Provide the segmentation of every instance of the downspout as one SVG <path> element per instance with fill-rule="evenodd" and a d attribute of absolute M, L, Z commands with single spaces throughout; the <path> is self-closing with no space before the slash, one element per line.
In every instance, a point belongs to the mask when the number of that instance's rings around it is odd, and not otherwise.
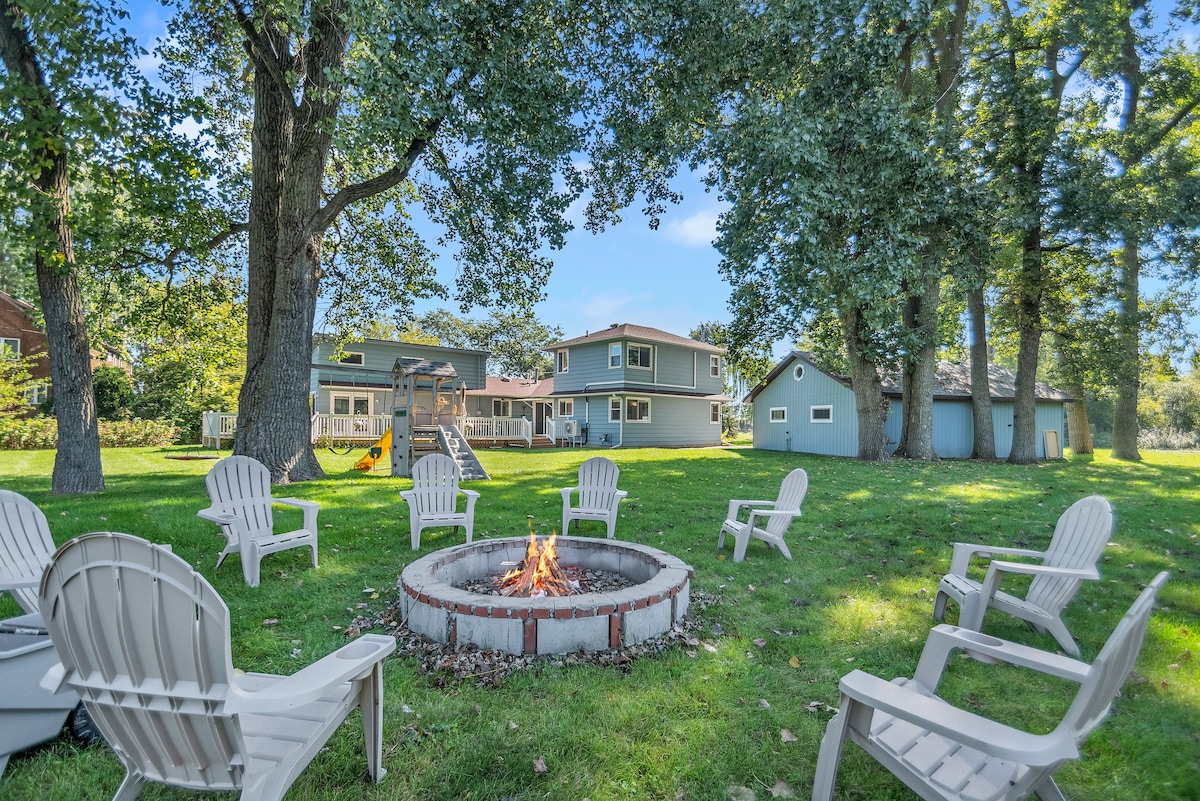
<path fill-rule="evenodd" d="M 618 442 L 612 447 L 617 448 L 622 447 L 623 441 L 623 428 L 625 420 L 625 411 L 623 399 L 619 405 L 620 409 L 618 424 Z"/>

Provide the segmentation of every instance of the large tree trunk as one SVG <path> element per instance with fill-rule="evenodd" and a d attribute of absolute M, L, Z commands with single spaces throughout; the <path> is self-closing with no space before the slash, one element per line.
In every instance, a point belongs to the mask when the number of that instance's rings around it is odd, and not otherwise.
<path fill-rule="evenodd" d="M 888 406 L 882 394 L 882 386 L 877 366 L 874 361 L 865 355 L 864 340 L 861 333 L 861 315 L 856 308 L 840 315 L 851 373 L 852 390 L 855 396 L 858 425 L 858 459 L 866 461 L 883 461 L 889 458 L 886 425 Z"/>
<path fill-rule="evenodd" d="M 986 307 L 983 287 L 969 290 L 967 299 L 972 338 L 970 347 L 973 430 L 973 459 L 996 459 L 994 423 L 992 411 L 989 371 L 989 351 L 986 324 Z"/>
<path fill-rule="evenodd" d="M 1068 383 L 1065 388 L 1076 400 L 1065 405 L 1066 409 L 1068 433 L 1068 440 L 1067 444 L 1075 454 L 1094 454 L 1093 438 L 1091 433 L 1084 388 L 1078 384 Z"/>
<path fill-rule="evenodd" d="M 269 16 L 261 27 L 262 46 L 253 50 L 255 100 L 252 153 L 253 186 L 250 210 L 249 268 L 246 377 L 239 398 L 239 415 L 233 451 L 254 457 L 267 466 L 275 484 L 323 477 L 311 443 L 311 410 L 308 402 L 312 352 L 312 331 L 319 288 L 322 227 L 317 223 L 321 209 L 321 192 L 331 140 L 329 133 L 338 104 L 338 88 L 321 85 L 328 75 L 337 73 L 343 60 L 346 37 L 342 5 L 336 0 L 312 8 L 316 32 L 303 64 L 294 64 L 286 55 L 290 46 L 277 20 Z M 303 103 L 295 104 L 291 90 L 280 82 L 295 66 L 306 68 L 308 85 Z"/>
<path fill-rule="evenodd" d="M 1137 407 L 1138 403 L 1140 358 L 1139 339 L 1140 324 L 1139 305 L 1139 281 L 1140 263 L 1137 237 L 1126 233 L 1124 239 L 1121 262 L 1120 304 L 1117 345 L 1119 352 L 1115 361 L 1116 394 L 1113 423 L 1112 458 L 1126 460 L 1141 460 L 1137 443 L 1138 435 Z"/>
<path fill-rule="evenodd" d="M 60 115 L 29 39 L 28 29 L 17 24 L 22 12 L 16 5 L 6 5 L 0 21 L 0 54 L 11 78 L 26 85 L 21 98 L 21 111 L 34 134 L 28 150 L 36 156 L 32 161 L 42 165 L 39 173 L 31 177 L 44 202 L 35 204 L 31 214 L 34 227 L 51 235 L 56 245 L 49 253 L 40 247 L 35 254 L 35 266 L 46 330 L 58 441 L 51 487 L 54 494 L 95 493 L 104 489 L 90 359 L 90 347 L 76 271 L 72 237 L 68 221 L 70 207 L 68 153 L 60 134 Z"/>
<path fill-rule="evenodd" d="M 1008 459 L 1011 464 L 1030 464 L 1036 462 L 1036 377 L 1042 329 L 1041 313 L 1042 273 L 1041 228 L 1038 223 L 1026 231 L 1022 247 L 1021 288 L 1019 295 L 1017 315 L 1019 332 L 1012 447 Z"/>
<path fill-rule="evenodd" d="M 933 446 L 933 388 L 938 367 L 937 350 L 938 309 L 940 301 L 940 278 L 935 275 L 927 281 L 920 294 L 910 295 L 906 300 L 902 316 L 905 330 L 920 341 L 919 349 L 906 355 L 904 363 L 902 391 L 902 432 L 896 456 L 917 460 L 932 461 L 938 458 Z"/>

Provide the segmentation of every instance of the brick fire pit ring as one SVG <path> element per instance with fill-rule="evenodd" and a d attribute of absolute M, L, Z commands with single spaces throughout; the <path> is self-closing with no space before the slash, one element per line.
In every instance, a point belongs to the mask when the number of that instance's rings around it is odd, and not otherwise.
<path fill-rule="evenodd" d="M 616 573 L 638 583 L 612 592 L 595 592 L 559 597 L 523 598 L 480 594 L 455 587 L 473 579 L 504 573 L 501 563 L 523 560 L 529 541 L 527 537 L 486 540 L 439 550 L 405 566 L 398 581 L 402 613 L 410 630 L 449 645 L 468 644 L 518 655 L 559 654 L 581 651 L 600 651 L 630 646 L 667 632 L 686 615 L 693 568 L 673 555 L 648 546 L 614 540 L 559 536 L 555 544 L 560 563 Z"/>

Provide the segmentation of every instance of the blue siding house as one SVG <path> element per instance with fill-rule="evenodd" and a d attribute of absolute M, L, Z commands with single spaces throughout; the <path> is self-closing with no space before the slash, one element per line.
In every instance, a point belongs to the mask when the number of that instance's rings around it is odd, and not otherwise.
<path fill-rule="evenodd" d="M 858 426 L 854 395 L 848 378 L 828 374 L 819 369 L 808 353 L 793 350 L 747 396 L 744 402 L 753 403 L 753 447 L 765 449 L 852 457 L 858 454 Z M 973 450 L 973 425 L 969 366 L 940 361 L 934 387 L 933 428 L 934 450 L 941 458 L 969 458 Z M 1036 385 L 1037 456 L 1046 459 L 1048 442 L 1052 458 L 1060 455 L 1066 432 L 1065 405 L 1072 397 L 1041 382 Z M 989 379 L 997 458 L 1005 458 L 1011 452 L 1015 372 L 989 364 Z M 893 449 L 899 442 L 902 417 L 902 391 L 898 380 L 884 379 L 883 393 L 890 406 L 886 430 Z"/>
<path fill-rule="evenodd" d="M 597 446 L 701 446 L 721 444 L 721 404 L 731 399 L 723 394 L 722 375 L 724 349 L 653 328 L 628 324 L 614 326 L 545 347 L 554 359 L 553 410 L 556 418 L 578 420 L 585 429 L 586 444 Z"/>

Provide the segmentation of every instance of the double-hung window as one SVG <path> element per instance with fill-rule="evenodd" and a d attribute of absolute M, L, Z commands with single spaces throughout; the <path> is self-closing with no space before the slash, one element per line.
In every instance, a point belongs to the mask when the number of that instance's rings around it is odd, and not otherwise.
<path fill-rule="evenodd" d="M 649 369 L 652 367 L 652 348 L 647 345 L 631 344 L 627 345 L 627 354 L 628 366 Z"/>
<path fill-rule="evenodd" d="M 629 398 L 626 402 L 626 422 L 650 422 L 650 400 L 643 398 Z"/>
<path fill-rule="evenodd" d="M 556 373 L 567 373 L 569 369 L 569 349 L 564 349 L 556 351 Z"/>
<path fill-rule="evenodd" d="M 721 421 L 721 402 L 710 402 L 710 423 L 719 424 Z"/>
<path fill-rule="evenodd" d="M 511 401 L 507 399 L 493 399 L 493 406 L 492 417 L 504 417 L 506 418 L 511 416 Z"/>
<path fill-rule="evenodd" d="M 609 368 L 620 368 L 622 359 L 621 352 L 621 343 L 611 343 L 609 350 Z"/>
<path fill-rule="evenodd" d="M 569 417 L 573 416 L 573 399 L 560 399 L 558 402 L 558 417 Z"/>
<path fill-rule="evenodd" d="M 720 355 L 710 355 L 710 364 L 709 369 L 710 373 L 710 377 L 720 377 Z"/>
<path fill-rule="evenodd" d="M 21 355 L 21 341 L 17 338 L 6 338 L 0 338 L 0 351 L 6 352 L 5 357 L 15 359 Z"/>
<path fill-rule="evenodd" d="M 610 407 L 609 418 L 610 422 L 619 422 L 621 419 L 621 399 L 617 397 L 613 397 L 610 401 Z"/>

